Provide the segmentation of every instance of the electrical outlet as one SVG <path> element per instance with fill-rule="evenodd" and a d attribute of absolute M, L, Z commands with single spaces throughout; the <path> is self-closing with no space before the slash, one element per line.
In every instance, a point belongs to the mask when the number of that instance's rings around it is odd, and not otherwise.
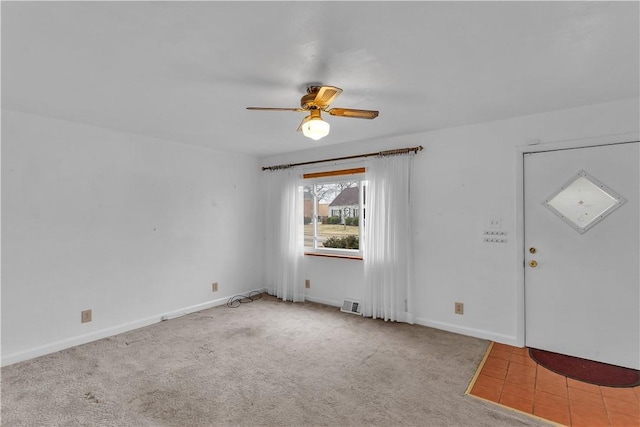
<path fill-rule="evenodd" d="M 81 323 L 85 323 L 93 321 L 92 320 L 92 310 L 86 310 L 81 312 Z"/>
<path fill-rule="evenodd" d="M 218 287 L 218 282 L 213 282 L 211 286 L 212 288 L 212 292 L 217 292 L 219 290 Z"/>
<path fill-rule="evenodd" d="M 463 315 L 464 313 L 464 304 L 460 302 L 455 302 L 454 309 L 455 314 Z"/>
<path fill-rule="evenodd" d="M 305 279 L 305 288 L 310 288 L 310 281 L 309 279 Z"/>

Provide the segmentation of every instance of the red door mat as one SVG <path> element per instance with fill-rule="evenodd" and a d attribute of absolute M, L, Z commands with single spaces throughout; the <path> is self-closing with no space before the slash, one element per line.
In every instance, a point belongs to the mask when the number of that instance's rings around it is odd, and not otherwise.
<path fill-rule="evenodd" d="M 580 381 L 607 387 L 634 387 L 640 385 L 640 371 L 608 364 L 531 348 L 529 352 L 532 359 L 546 368 L 561 375 Z"/>

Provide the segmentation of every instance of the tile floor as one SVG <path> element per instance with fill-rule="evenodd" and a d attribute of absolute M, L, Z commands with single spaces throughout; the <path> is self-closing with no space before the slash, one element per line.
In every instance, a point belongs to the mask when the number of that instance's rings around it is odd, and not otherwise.
<path fill-rule="evenodd" d="M 497 343 L 493 343 L 471 387 L 470 394 L 559 424 L 575 427 L 598 427 L 602 426 L 617 427 L 640 427 L 640 386 L 633 388 L 621 388 L 603 387 L 570 379 L 555 373 L 539 365 L 529 357 L 528 348 L 519 348 Z"/>

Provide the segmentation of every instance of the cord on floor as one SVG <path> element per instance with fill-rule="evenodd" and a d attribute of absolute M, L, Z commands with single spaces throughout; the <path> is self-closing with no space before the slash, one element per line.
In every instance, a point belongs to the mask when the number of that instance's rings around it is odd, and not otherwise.
<path fill-rule="evenodd" d="M 237 295 L 230 298 L 227 303 L 227 307 L 231 308 L 235 308 L 239 307 L 243 303 L 248 303 L 262 298 L 262 293 L 258 291 L 251 291 L 248 296 L 242 295 Z"/>

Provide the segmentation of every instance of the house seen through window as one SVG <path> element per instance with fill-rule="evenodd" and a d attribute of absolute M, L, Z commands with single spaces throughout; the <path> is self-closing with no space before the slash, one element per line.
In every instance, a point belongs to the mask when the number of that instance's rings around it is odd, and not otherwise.
<path fill-rule="evenodd" d="M 364 225 L 364 214 L 365 188 L 362 174 L 345 176 L 326 176 L 319 178 L 305 179 L 304 194 L 304 244 L 306 252 L 342 253 L 352 255 L 360 255 L 362 230 Z"/>

